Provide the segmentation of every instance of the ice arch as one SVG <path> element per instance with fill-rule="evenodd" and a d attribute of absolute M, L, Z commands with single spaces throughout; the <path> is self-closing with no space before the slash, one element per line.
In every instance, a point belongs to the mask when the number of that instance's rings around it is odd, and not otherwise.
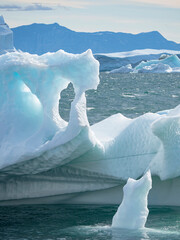
<path fill-rule="evenodd" d="M 63 90 L 60 94 L 59 105 L 59 114 L 63 120 L 64 119 L 65 121 L 69 121 L 70 110 L 71 108 L 71 104 L 75 97 L 75 95 L 74 88 L 72 83 L 70 83 L 67 88 Z"/>
<path fill-rule="evenodd" d="M 0 141 L 1 147 L 1 168 L 39 155 L 48 149 L 56 147 L 57 145 L 64 144 L 75 137 L 80 133 L 81 128 L 89 125 L 86 113 L 86 100 L 84 92 L 88 89 L 96 88 L 99 83 L 99 64 L 94 58 L 90 49 L 82 54 L 72 55 L 61 50 L 55 53 L 48 53 L 41 56 L 33 55 L 26 53 L 19 52 L 9 53 L 0 56 L 0 98 L 1 118 L 0 122 L 1 128 L 1 136 Z M 75 98 L 72 104 L 69 123 L 66 122 L 60 117 L 58 108 L 60 92 L 67 87 L 67 85 L 72 81 L 75 92 Z M 32 119 L 33 115 L 36 120 Z"/>

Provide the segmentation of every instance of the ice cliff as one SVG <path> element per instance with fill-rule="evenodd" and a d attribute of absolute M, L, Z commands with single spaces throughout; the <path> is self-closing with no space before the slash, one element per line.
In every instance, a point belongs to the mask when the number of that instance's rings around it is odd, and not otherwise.
<path fill-rule="evenodd" d="M 169 182 L 180 176 L 180 105 L 174 109 L 156 113 L 148 113 L 133 119 L 127 118 L 119 113 L 89 127 L 86 111 L 86 102 L 85 91 L 89 89 L 96 89 L 99 83 L 99 63 L 94 58 L 90 50 L 82 54 L 72 55 L 61 50 L 55 53 L 48 53 L 41 56 L 20 52 L 7 53 L 0 56 L 0 204 L 4 204 L 8 201 L 30 202 L 34 201 L 38 203 L 47 202 L 55 203 L 60 202 L 81 202 L 85 203 L 112 202 L 112 194 L 117 194 L 116 188 L 121 187 L 129 177 L 136 179 L 140 177 L 149 169 L 154 177 L 168 182 L 164 186 L 168 186 Z M 71 81 L 75 90 L 75 98 L 71 105 L 70 118 L 69 122 L 65 122 L 60 116 L 58 111 L 60 92 L 67 87 Z M 178 200 L 179 193 L 176 187 L 171 191 L 174 191 Z M 151 204 L 156 199 L 152 197 Z M 173 204 L 172 198 L 168 203 Z M 158 192 L 155 184 L 154 190 Z M 156 181 L 161 185 L 161 180 Z"/>

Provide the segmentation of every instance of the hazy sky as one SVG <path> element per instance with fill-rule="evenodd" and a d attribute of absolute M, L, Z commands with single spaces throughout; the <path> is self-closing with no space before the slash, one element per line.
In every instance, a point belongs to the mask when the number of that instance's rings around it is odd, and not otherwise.
<path fill-rule="evenodd" d="M 75 31 L 84 31 L 88 32 L 103 31 L 125 32 L 134 33 L 144 32 L 156 30 L 169 40 L 172 40 L 180 43 L 180 0 L 45 0 L 47 1 L 39 0 L 0 0 L 0 13 L 4 16 L 5 20 L 10 27 L 12 27 L 34 23 L 52 23 L 56 22 Z"/>

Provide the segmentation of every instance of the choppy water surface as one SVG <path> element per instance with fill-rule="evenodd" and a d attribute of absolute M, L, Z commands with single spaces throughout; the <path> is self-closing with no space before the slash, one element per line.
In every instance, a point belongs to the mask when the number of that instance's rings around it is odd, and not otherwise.
<path fill-rule="evenodd" d="M 97 240 L 119 239 L 126 240 L 141 240 L 145 239 L 156 240 L 180 240 L 180 208 L 150 208 L 150 213 L 146 227 L 146 229 L 138 231 L 112 230 L 110 226 L 113 216 L 117 210 L 117 206 L 84 206 L 62 205 L 39 205 L 37 206 L 18 206 L 0 207 L 0 240 L 69 240 L 73 239 L 82 240 L 88 239 Z M 161 110 L 173 108 L 180 103 L 180 74 L 110 74 L 102 73 L 100 76 L 101 82 L 97 90 L 91 90 L 86 93 L 87 97 L 87 102 L 88 118 L 91 125 L 111 115 L 119 112 L 128 117 L 136 117 L 146 112 L 156 112 Z M 60 110 L 61 116 L 66 120 L 68 120 L 70 104 L 74 97 L 73 89 L 72 85 L 61 93 Z"/>
<path fill-rule="evenodd" d="M 87 100 L 87 112 L 90 125 L 104 119 L 114 114 L 119 112 L 128 117 L 134 118 L 143 114 L 147 112 L 156 112 L 161 110 L 170 109 L 180 104 L 180 74 L 120 74 L 113 74 L 101 73 L 100 78 L 101 81 L 97 89 L 98 90 L 90 90 L 86 92 Z M 74 97 L 72 85 L 67 89 L 63 91 L 61 95 L 60 108 L 60 113 L 62 117 L 67 121 L 69 116 L 70 103 Z"/>
<path fill-rule="evenodd" d="M 137 231 L 125 230 L 112 230 L 110 226 L 112 218 L 118 206 L 97 206 L 77 205 L 79 206 L 71 205 L 72 206 L 66 205 L 32 205 L 30 206 L 0 207 L 0 239 L 5 240 L 69 240 L 73 239 L 82 240 L 106 240 L 110 239 L 115 240 L 115 239 L 130 240 L 142 240 L 146 239 L 155 240 L 180 240 L 180 208 L 150 208 L 150 213 L 146 227 L 146 229 Z"/>

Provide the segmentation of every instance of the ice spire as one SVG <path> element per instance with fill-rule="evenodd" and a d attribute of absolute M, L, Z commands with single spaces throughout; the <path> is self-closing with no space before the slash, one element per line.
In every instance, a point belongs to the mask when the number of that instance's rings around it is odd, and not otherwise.
<path fill-rule="evenodd" d="M 5 22 L 3 17 L 1 14 L 0 19 L 0 54 L 3 54 L 7 52 L 8 51 L 12 51 L 14 50 L 13 41 L 13 33 L 11 29 L 9 27 Z"/>
<path fill-rule="evenodd" d="M 3 16 L 1 14 L 0 19 L 0 25 L 4 25 L 5 24 Z"/>
<path fill-rule="evenodd" d="M 112 220 L 112 227 L 117 228 L 132 229 L 136 229 L 143 228 L 145 225 L 148 215 L 149 211 L 147 207 L 148 203 L 148 199 L 147 201 L 149 191 L 152 187 L 152 182 L 150 170 L 143 176 L 143 177 L 138 180 L 135 180 L 131 178 L 128 179 L 127 184 L 123 187 L 124 195 L 123 200 Z"/>

